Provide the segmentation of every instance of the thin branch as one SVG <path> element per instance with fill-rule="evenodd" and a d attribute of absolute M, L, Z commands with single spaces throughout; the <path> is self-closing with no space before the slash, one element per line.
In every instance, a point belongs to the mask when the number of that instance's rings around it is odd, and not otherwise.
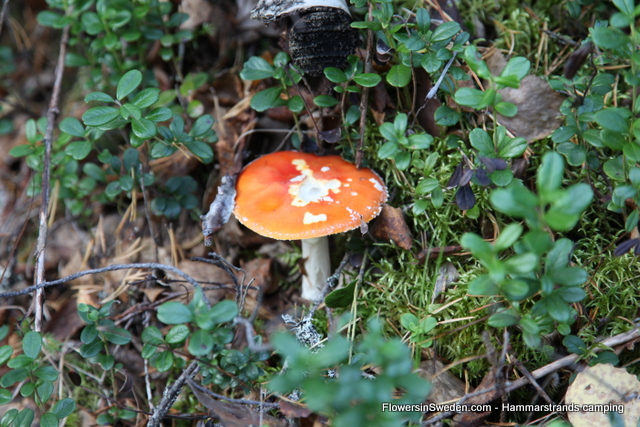
<path fill-rule="evenodd" d="M 162 399 L 156 407 L 148 422 L 147 427 L 156 427 L 160 426 L 163 419 L 176 400 L 188 378 L 196 375 L 198 371 L 198 366 L 197 361 L 192 361 L 189 365 L 172 385 L 164 390 Z"/>
<path fill-rule="evenodd" d="M 56 119 L 59 114 L 59 101 L 67 47 L 69 36 L 70 26 L 65 26 L 63 30 L 57 66 L 55 72 L 55 78 L 52 95 L 47 114 L 47 126 L 44 137 L 45 152 L 44 157 L 42 177 L 41 204 L 39 218 L 39 232 L 37 244 L 35 273 L 36 283 L 45 281 L 45 250 L 48 231 L 48 226 L 47 222 L 49 214 L 50 181 L 50 167 L 54 126 Z M 42 330 L 42 323 L 44 300 L 44 291 L 41 289 L 37 289 L 33 303 L 35 315 L 34 329 L 37 333 Z"/>
<path fill-rule="evenodd" d="M 529 377 L 525 376 L 514 381 L 507 381 L 503 384 L 497 384 L 489 388 L 482 389 L 465 395 L 455 403 L 459 406 L 471 398 L 502 388 L 506 394 L 513 391 L 529 383 Z M 571 354 L 534 371 L 530 373 L 532 378 L 538 379 L 560 369 L 571 365 L 575 363 L 579 356 L 576 354 Z M 605 347 L 611 347 L 626 343 L 640 338 L 640 328 L 637 327 L 632 330 L 597 342 Z M 454 414 L 452 411 L 438 413 L 421 423 L 421 426 L 426 426 L 434 424 Z M 597 352 L 604 350 L 604 348 L 595 348 L 594 351 Z M 500 396 L 488 395 L 493 399 Z M 476 403 L 487 403 L 485 402 L 473 402 Z"/>
<path fill-rule="evenodd" d="M 369 87 L 363 87 L 362 89 L 360 107 L 360 121 L 359 125 L 360 129 L 360 136 L 356 152 L 355 163 L 358 170 L 361 166 L 363 154 L 367 111 L 368 109 L 368 103 Z M 372 70 L 373 30 L 367 29 L 367 41 L 365 61 L 364 65 L 365 69 L 365 73 L 370 73 Z M 369 2 L 368 21 L 373 21 L 372 11 L 373 9 L 372 2 Z"/>
<path fill-rule="evenodd" d="M 159 269 L 169 271 L 180 276 L 195 287 L 197 288 L 201 288 L 201 284 L 176 267 L 158 263 L 134 263 L 132 264 L 117 264 L 101 268 L 87 270 L 67 276 L 67 277 L 53 281 L 39 283 L 19 291 L 0 293 L 0 299 L 18 296 L 28 294 L 47 287 L 65 283 L 90 274 L 97 274 L 112 271 L 137 268 L 142 269 Z"/>

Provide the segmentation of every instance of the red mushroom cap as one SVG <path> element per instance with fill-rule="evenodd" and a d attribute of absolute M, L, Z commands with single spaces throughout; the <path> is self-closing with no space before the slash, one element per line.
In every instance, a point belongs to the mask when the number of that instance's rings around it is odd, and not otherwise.
<path fill-rule="evenodd" d="M 247 165 L 238 176 L 236 191 L 235 216 L 244 225 L 259 234 L 276 239 L 293 240 L 325 236 L 354 229 L 376 217 L 387 198 L 386 187 L 378 175 L 370 169 L 358 169 L 338 156 L 320 156 L 290 151 L 268 154 Z"/>

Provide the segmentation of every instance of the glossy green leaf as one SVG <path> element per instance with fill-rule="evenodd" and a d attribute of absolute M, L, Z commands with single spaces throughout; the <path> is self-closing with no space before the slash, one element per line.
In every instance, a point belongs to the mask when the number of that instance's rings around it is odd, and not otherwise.
<path fill-rule="evenodd" d="M 332 107 L 338 104 L 339 102 L 338 100 L 331 96 L 325 95 L 322 95 L 315 97 L 313 101 L 317 106 L 326 108 L 331 107 Z"/>
<path fill-rule="evenodd" d="M 65 153 L 72 157 L 73 159 L 78 160 L 82 160 L 86 158 L 90 154 L 92 147 L 91 142 L 85 140 L 83 141 L 75 141 L 69 144 L 65 149 Z"/>
<path fill-rule="evenodd" d="M 354 76 L 354 81 L 358 84 L 364 87 L 374 87 L 380 83 L 382 79 L 380 75 L 373 73 L 365 73 Z"/>
<path fill-rule="evenodd" d="M 537 172 L 537 184 L 538 190 L 543 197 L 547 198 L 551 196 L 553 192 L 560 187 L 564 173 L 564 163 L 561 156 L 554 152 L 548 152 L 543 155 L 542 163 Z"/>
<path fill-rule="evenodd" d="M 129 71 L 122 76 L 117 85 L 116 94 L 116 99 L 121 100 L 135 90 L 139 86 L 142 81 L 142 73 L 138 70 L 134 69 Z"/>
<path fill-rule="evenodd" d="M 245 63 L 243 68 L 240 73 L 240 77 L 244 80 L 258 80 L 271 77 L 273 77 L 274 67 L 265 60 L 259 57 L 253 56 Z"/>
<path fill-rule="evenodd" d="M 252 108 L 259 112 L 265 111 L 273 106 L 280 98 L 282 91 L 282 87 L 273 87 L 261 91 L 255 94 L 251 99 L 250 104 Z"/>
<path fill-rule="evenodd" d="M 42 345 L 42 337 L 40 333 L 34 331 L 30 331 L 24 336 L 22 346 L 24 355 L 34 360 L 38 355 L 41 349 Z"/>
<path fill-rule="evenodd" d="M 518 318 L 513 314 L 509 312 L 505 312 L 503 313 L 496 313 L 491 316 L 488 320 L 488 324 L 493 327 L 500 328 L 506 327 L 514 325 L 518 322 Z"/>
<path fill-rule="evenodd" d="M 144 343 L 150 344 L 156 346 L 160 345 L 164 343 L 164 339 L 162 333 L 158 327 L 154 326 L 149 326 L 144 329 L 141 335 L 141 338 Z"/>
<path fill-rule="evenodd" d="M 395 87 L 404 87 L 410 83 L 411 77 L 411 68 L 403 64 L 397 64 L 393 65 L 387 74 L 386 79 L 389 84 Z"/>
<path fill-rule="evenodd" d="M 101 126 L 106 124 L 117 118 L 120 114 L 119 110 L 113 107 L 105 106 L 88 109 L 83 115 L 82 118 L 85 125 L 90 126 Z"/>
<path fill-rule="evenodd" d="M 59 419 L 53 414 L 49 412 L 43 414 L 40 419 L 40 426 L 43 427 L 58 427 L 59 425 Z"/>
<path fill-rule="evenodd" d="M 109 102 L 115 102 L 115 100 L 109 95 L 105 93 L 101 92 L 92 92 L 87 95 L 83 100 L 87 103 L 92 101 Z"/>
<path fill-rule="evenodd" d="M 198 118 L 190 130 L 189 135 L 194 136 L 198 136 L 202 135 L 208 131 L 211 130 L 214 123 L 214 118 L 210 115 L 206 114 Z"/>
<path fill-rule="evenodd" d="M 170 329 L 166 336 L 166 343 L 173 345 L 177 345 L 183 343 L 187 338 L 190 334 L 189 328 L 185 325 L 176 325 Z"/>
<path fill-rule="evenodd" d="M 189 353 L 197 357 L 204 356 L 208 354 L 212 349 L 214 344 L 213 339 L 209 331 L 199 329 L 192 335 L 189 341 L 188 348 Z"/>
<path fill-rule="evenodd" d="M 173 115 L 172 111 L 168 108 L 162 107 L 153 110 L 144 116 L 145 119 L 150 120 L 154 122 L 161 122 L 169 120 Z"/>
<path fill-rule="evenodd" d="M 172 352 L 167 350 L 158 354 L 154 361 L 156 369 L 160 372 L 165 372 L 169 370 L 173 366 L 174 360 L 174 356 Z"/>
<path fill-rule="evenodd" d="M 0 366 L 4 365 L 10 358 L 13 353 L 13 348 L 9 345 L 3 345 L 5 346 L 0 346 Z"/>
<path fill-rule="evenodd" d="M 75 401 L 70 398 L 65 398 L 58 401 L 54 406 L 51 411 L 54 414 L 60 419 L 62 419 L 68 416 L 75 411 L 76 405 Z"/>
<path fill-rule="evenodd" d="M 159 320 L 166 324 L 171 325 L 187 323 L 193 320 L 193 314 L 190 308 L 180 302 L 170 301 L 159 306 L 157 314 Z"/>
<path fill-rule="evenodd" d="M 59 127 L 61 131 L 73 136 L 80 137 L 84 137 L 84 128 L 79 120 L 73 117 L 66 117 L 60 122 Z"/>

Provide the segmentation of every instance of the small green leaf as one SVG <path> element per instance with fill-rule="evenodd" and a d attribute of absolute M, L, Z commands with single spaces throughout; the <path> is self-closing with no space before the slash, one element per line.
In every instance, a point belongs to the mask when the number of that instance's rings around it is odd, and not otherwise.
<path fill-rule="evenodd" d="M 282 91 L 282 87 L 273 87 L 261 91 L 255 94 L 251 99 L 250 104 L 252 108 L 259 112 L 265 111 L 273 106 L 280 98 Z"/>
<path fill-rule="evenodd" d="M 348 79 L 344 71 L 334 67 L 329 67 L 325 68 L 324 73 L 328 80 L 334 83 L 343 83 L 348 81 Z"/>
<path fill-rule="evenodd" d="M 175 326 L 170 329 L 166 336 L 166 343 L 173 345 L 177 345 L 182 343 L 186 340 L 190 333 L 189 328 L 185 325 L 180 324 Z"/>
<path fill-rule="evenodd" d="M 189 341 L 188 348 L 189 353 L 197 357 L 204 356 L 208 354 L 212 349 L 214 344 L 213 339 L 209 331 L 199 329 L 192 335 Z"/>
<path fill-rule="evenodd" d="M 481 155 L 485 156 L 494 155 L 494 146 L 493 142 L 487 132 L 482 129 L 478 128 L 474 128 L 469 134 L 469 140 L 471 144 Z"/>
<path fill-rule="evenodd" d="M 53 381 L 57 380 L 58 376 L 58 372 L 55 367 L 48 365 L 50 366 L 45 366 L 37 368 L 34 372 L 35 376 L 40 379 L 54 382 Z"/>
<path fill-rule="evenodd" d="M 347 286 L 333 291 L 326 297 L 324 302 L 327 307 L 334 308 L 342 308 L 350 306 L 353 301 L 354 297 L 355 287 L 356 282 L 352 281 Z"/>
<path fill-rule="evenodd" d="M 0 366 L 1 366 L 7 362 L 10 358 L 13 353 L 13 348 L 9 345 L 5 345 L 0 347 Z"/>
<path fill-rule="evenodd" d="M 66 117 L 60 122 L 59 127 L 61 131 L 73 136 L 80 137 L 84 137 L 84 128 L 79 120 L 75 118 L 71 117 Z"/>
<path fill-rule="evenodd" d="M 65 149 L 65 153 L 69 155 L 76 160 L 82 160 L 86 158 L 89 154 L 91 152 L 92 146 L 91 142 L 84 140 L 86 141 L 75 141 L 69 144 Z"/>
<path fill-rule="evenodd" d="M 122 328 L 110 328 L 104 332 L 105 339 L 110 342 L 117 345 L 123 345 L 127 344 L 131 341 L 132 337 L 131 333 L 126 330 Z"/>
<path fill-rule="evenodd" d="M 245 63 L 243 68 L 240 73 L 240 77 L 244 80 L 258 80 L 268 78 L 273 76 L 274 67 L 265 60 L 259 57 L 253 56 Z"/>
<path fill-rule="evenodd" d="M 4 389 L 0 389 L 0 405 L 5 405 L 11 402 L 12 398 L 12 393 L 8 390 Z M 4 418 L 6 417 L 6 413 L 2 418 L 2 422 L 0 422 L 0 425 L 4 426 L 9 424 L 4 424 Z"/>
<path fill-rule="evenodd" d="M 500 102 L 495 105 L 495 107 L 496 111 L 503 116 L 508 117 L 513 117 L 517 114 L 518 110 L 517 106 L 515 104 L 508 102 Z"/>
<path fill-rule="evenodd" d="M 577 286 L 582 284 L 586 282 L 588 278 L 587 272 L 583 269 L 579 267 L 564 267 L 566 268 L 556 269 L 550 272 L 550 276 L 553 281 L 558 284 L 565 286 Z"/>
<path fill-rule="evenodd" d="M 150 344 L 156 346 L 160 345 L 164 343 L 162 332 L 157 327 L 153 326 L 149 326 L 144 329 L 141 335 L 141 340 L 142 338 L 143 343 Z"/>
<path fill-rule="evenodd" d="M 116 91 L 116 99 L 121 100 L 135 90 L 139 86 L 142 81 L 142 73 L 138 70 L 134 69 L 124 74 L 118 83 Z"/>
<path fill-rule="evenodd" d="M 499 157 L 505 159 L 518 157 L 522 155 L 526 150 L 528 146 L 527 140 L 525 138 L 518 137 L 514 138 L 506 138 L 503 144 L 502 140 L 498 147 L 498 153 Z"/>
<path fill-rule="evenodd" d="M 421 180 L 417 186 L 416 187 L 416 193 L 420 194 L 424 194 L 432 192 L 434 190 L 439 187 L 439 182 L 437 179 L 431 178 L 427 178 L 422 180 Z"/>
<path fill-rule="evenodd" d="M 584 354 L 587 349 L 586 345 L 582 339 L 574 335 L 569 335 L 564 338 L 562 342 L 569 352 L 579 355 Z"/>
<path fill-rule="evenodd" d="M 214 118 L 210 115 L 206 114 L 199 117 L 193 125 L 188 135 L 195 136 L 200 136 L 207 132 L 207 131 L 211 130 L 214 123 Z"/>
<path fill-rule="evenodd" d="M 435 112 L 435 119 L 437 123 L 442 126 L 452 126 L 458 123 L 460 119 L 460 113 L 453 109 L 445 105 L 441 105 Z"/>
<path fill-rule="evenodd" d="M 606 49 L 614 49 L 619 48 L 629 43 L 629 37 L 620 30 L 620 29 L 612 27 L 597 27 L 593 28 L 588 28 L 593 40 L 598 47 Z"/>
<path fill-rule="evenodd" d="M 431 42 L 437 42 L 446 40 L 452 37 L 457 34 L 460 30 L 460 26 L 457 22 L 453 21 L 448 21 L 450 22 L 445 22 L 440 25 L 435 29 L 430 38 Z"/>
<path fill-rule="evenodd" d="M 35 150 L 34 149 L 31 145 L 27 144 L 23 144 L 13 147 L 9 152 L 10 156 L 18 158 L 27 156 L 33 154 Z"/>
<path fill-rule="evenodd" d="M 612 0 L 614 4 L 620 11 L 623 14 L 630 18 L 634 17 L 634 1 L 632 0 Z M 635 13 L 636 16 L 638 14 L 636 13 Z"/>
<path fill-rule="evenodd" d="M 386 77 L 387 82 L 391 85 L 395 87 L 405 87 L 410 82 L 411 78 L 411 68 L 403 64 L 397 64 L 392 66 L 388 73 Z"/>
<path fill-rule="evenodd" d="M 515 223 L 513 223 L 504 228 L 498 237 L 495 241 L 493 245 L 497 251 L 501 251 L 505 250 L 513 245 L 518 239 L 521 235 L 523 231 L 522 225 Z"/>
<path fill-rule="evenodd" d="M 157 314 L 159 320 L 166 324 L 171 325 L 187 323 L 193 320 L 193 314 L 189 307 L 179 302 L 173 301 L 167 302 L 159 306 Z"/>
<path fill-rule="evenodd" d="M 599 125 L 606 129 L 623 134 L 628 134 L 630 126 L 627 119 L 630 114 L 630 110 L 626 108 L 606 108 L 595 113 L 594 118 Z"/>
<path fill-rule="evenodd" d="M 566 322 L 570 319 L 571 315 L 571 308 L 567 304 L 558 294 L 555 292 L 545 297 L 542 301 L 546 307 L 550 316 L 554 319 L 559 322 Z"/>
<path fill-rule="evenodd" d="M 203 160 L 208 160 L 213 158 L 213 150 L 210 145 L 204 142 L 200 141 L 193 141 L 189 142 L 185 142 L 184 144 L 192 153 L 198 157 Z"/>
<path fill-rule="evenodd" d="M 11 424 L 11 427 L 30 427 L 33 421 L 34 417 L 34 411 L 29 408 L 25 408 L 16 415 Z"/>
<path fill-rule="evenodd" d="M 132 130 L 137 137 L 143 139 L 147 139 L 151 138 L 155 136 L 157 131 L 155 123 L 150 120 L 144 118 L 138 119 L 133 118 L 131 122 L 132 126 Z"/>
<path fill-rule="evenodd" d="M 378 149 L 378 157 L 381 159 L 385 159 L 389 158 L 394 157 L 397 152 L 399 151 L 399 147 L 397 143 L 393 142 L 388 142 L 384 144 Z"/>
<path fill-rule="evenodd" d="M 53 414 L 49 412 L 43 414 L 40 419 L 40 426 L 43 427 L 58 427 L 59 425 L 59 419 Z"/>
<path fill-rule="evenodd" d="M 38 355 L 41 349 L 42 343 L 42 337 L 39 332 L 31 331 L 24 336 L 22 345 L 23 349 L 24 355 L 34 360 Z"/>
<path fill-rule="evenodd" d="M 564 173 L 564 163 L 561 156 L 554 152 L 548 152 L 543 155 L 542 163 L 537 172 L 537 186 L 541 196 L 548 200 L 552 195 L 554 191 L 560 187 Z"/>
<path fill-rule="evenodd" d="M 18 382 L 22 382 L 26 379 L 28 375 L 28 371 L 24 368 L 18 368 L 11 370 L 4 374 L 0 379 L 0 387 L 7 388 Z"/>
<path fill-rule="evenodd" d="M 513 57 L 508 61 L 506 65 L 503 69 L 500 75 L 503 77 L 508 76 L 515 76 L 518 81 L 523 79 L 528 73 L 530 68 L 530 64 L 529 60 L 523 57 Z"/>
<path fill-rule="evenodd" d="M 518 317 L 513 314 L 514 313 L 508 312 L 501 313 L 496 313 L 491 316 L 488 320 L 488 324 L 493 327 L 500 328 L 506 327 L 514 325 L 518 322 Z"/>
<path fill-rule="evenodd" d="M 101 340 L 97 340 L 91 343 L 81 345 L 80 350 L 80 354 L 85 358 L 90 358 L 95 356 L 100 353 L 103 348 L 103 344 Z"/>
<path fill-rule="evenodd" d="M 169 370 L 173 366 L 174 360 L 174 356 L 172 352 L 167 350 L 158 354 L 155 360 L 155 365 L 156 369 L 160 372 L 165 372 Z"/>
<path fill-rule="evenodd" d="M 365 73 L 354 76 L 353 80 L 361 86 L 366 87 L 374 87 L 380 83 L 383 78 L 379 75 L 374 73 Z"/>
<path fill-rule="evenodd" d="M 161 122 L 169 120 L 173 114 L 170 109 L 165 107 L 161 107 L 153 110 L 145 115 L 145 119 L 150 120 L 156 122 Z"/>
<path fill-rule="evenodd" d="M 120 114 L 119 110 L 113 107 L 105 106 L 88 109 L 83 115 L 82 118 L 85 125 L 90 126 L 101 126 L 106 124 L 117 118 Z"/>
<path fill-rule="evenodd" d="M 321 95 L 316 97 L 315 97 L 313 101 L 317 106 L 322 107 L 332 107 L 338 104 L 339 102 L 338 100 L 331 96 L 325 95 Z"/>
<path fill-rule="evenodd" d="M 46 402 L 51 396 L 53 392 L 53 382 L 49 381 L 43 381 L 40 385 L 36 387 L 36 393 L 41 402 Z"/>
<path fill-rule="evenodd" d="M 232 321 L 238 314 L 238 310 L 237 306 L 235 302 L 231 300 L 223 300 L 212 307 L 208 314 L 211 320 L 216 324 Z"/>
<path fill-rule="evenodd" d="M 139 92 L 134 98 L 131 103 L 135 105 L 139 108 L 145 108 L 150 106 L 156 103 L 159 99 L 160 89 L 156 88 L 146 88 Z"/>
<path fill-rule="evenodd" d="M 479 256 L 487 254 L 494 254 L 494 249 L 488 242 L 484 241 L 481 237 L 474 233 L 464 233 L 459 243 L 466 249 L 470 250 L 474 255 Z"/>
<path fill-rule="evenodd" d="M 57 402 L 54 406 L 51 411 L 54 414 L 60 419 L 62 419 L 70 415 L 75 410 L 76 404 L 74 400 L 70 398 L 64 398 Z"/>
<path fill-rule="evenodd" d="M 434 139 L 431 135 L 423 133 L 416 133 L 408 137 L 408 148 L 415 150 L 421 150 L 428 149 L 431 145 Z"/>
<path fill-rule="evenodd" d="M 92 101 L 109 102 L 115 102 L 115 100 L 109 95 L 105 93 L 101 92 L 92 92 L 87 95 L 83 100 L 87 103 Z"/>
<path fill-rule="evenodd" d="M 456 103 L 460 105 L 467 106 L 479 109 L 480 108 L 484 108 L 483 102 L 484 96 L 484 92 L 474 88 L 459 88 L 454 95 L 454 99 Z"/>

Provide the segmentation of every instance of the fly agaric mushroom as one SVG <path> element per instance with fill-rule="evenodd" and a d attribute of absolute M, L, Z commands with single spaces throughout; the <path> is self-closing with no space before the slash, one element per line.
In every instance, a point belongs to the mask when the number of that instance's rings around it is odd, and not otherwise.
<path fill-rule="evenodd" d="M 358 169 L 338 156 L 320 156 L 290 151 L 285 151 L 266 155 L 248 164 L 238 176 L 234 214 L 241 223 L 258 234 L 280 240 L 301 240 L 305 274 L 302 283 L 302 297 L 313 302 L 321 298 L 324 285 L 331 273 L 327 236 L 356 228 L 377 216 L 387 198 L 386 187 L 378 175 L 370 169 Z"/>

